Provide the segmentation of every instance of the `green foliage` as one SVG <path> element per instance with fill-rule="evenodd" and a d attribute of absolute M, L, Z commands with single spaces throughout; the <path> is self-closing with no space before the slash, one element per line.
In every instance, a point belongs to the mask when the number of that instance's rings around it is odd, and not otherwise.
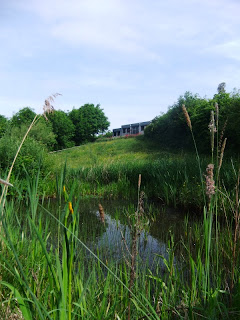
<path fill-rule="evenodd" d="M 0 116 L 0 138 L 3 136 L 6 130 L 8 122 L 7 118 L 1 115 Z"/>
<path fill-rule="evenodd" d="M 102 109 L 101 110 L 100 105 L 93 106 L 95 104 L 86 104 L 78 109 L 74 109 L 68 114 L 73 123 L 75 127 L 75 131 L 73 139 L 76 145 L 79 145 L 83 143 L 95 140 L 95 135 L 99 133 L 103 133 L 106 129 L 107 130 L 110 124 Z"/>
<path fill-rule="evenodd" d="M 53 111 L 55 112 L 50 114 L 49 113 L 48 118 L 52 125 L 53 132 L 56 136 L 56 143 L 54 144 L 54 148 L 55 150 L 62 149 L 70 147 L 72 147 L 74 144 L 72 140 L 74 135 L 74 131 L 75 129 L 73 124 L 69 116 L 63 111 L 57 110 L 59 111 Z"/>
<path fill-rule="evenodd" d="M 152 122 L 145 130 L 145 136 L 149 139 L 156 141 L 160 147 L 179 150 L 192 150 L 193 146 L 191 136 L 185 119 L 182 110 L 182 105 L 184 104 L 188 111 L 191 121 L 194 135 L 199 151 L 205 153 L 209 153 L 211 149 L 210 140 L 210 133 L 208 126 L 210 121 L 211 111 L 215 111 L 215 104 L 218 103 L 219 111 L 219 120 L 218 135 L 219 139 L 222 134 L 228 138 L 228 150 L 238 152 L 240 145 L 240 119 L 239 115 L 240 111 L 240 97 L 239 92 L 235 92 L 232 94 L 225 92 L 225 88 L 222 83 L 216 95 L 211 99 L 202 98 L 187 91 L 184 95 L 179 97 L 178 101 L 172 106 L 166 114 L 156 117 Z M 228 122 L 224 132 L 222 132 L 225 125 L 226 119 Z"/>
<path fill-rule="evenodd" d="M 12 126 L 16 126 L 20 127 L 23 124 L 30 125 L 30 124 L 34 118 L 36 114 L 31 108 L 27 107 L 26 107 L 22 109 L 13 116 L 10 121 Z"/>
<path fill-rule="evenodd" d="M 45 163 L 46 158 L 46 144 L 43 143 L 44 135 L 48 133 L 43 130 L 41 135 L 41 130 L 38 130 L 40 124 L 40 127 L 44 126 L 43 123 L 39 122 L 33 132 L 33 135 L 30 134 L 23 145 L 13 170 L 14 176 L 25 177 L 26 168 L 30 175 L 34 175 L 38 169 L 40 160 L 42 161 L 43 170 L 47 164 Z M 7 170 L 11 165 L 15 155 L 23 137 L 27 130 L 27 125 L 23 125 L 20 127 L 15 127 L 9 128 L 5 134 L 0 140 L 0 156 L 1 160 L 0 167 L 2 171 Z M 49 133 L 49 138 L 51 138 L 51 130 Z M 54 141 L 54 136 L 52 136 L 52 137 Z"/>
<path fill-rule="evenodd" d="M 54 146 L 57 142 L 56 141 L 56 135 L 53 133 L 52 124 L 50 121 L 46 121 L 42 116 L 38 121 L 33 127 L 28 135 L 37 141 L 49 150 L 53 150 Z M 25 128 L 23 127 L 25 131 L 27 129 L 26 125 Z M 21 126 L 21 130 L 22 132 L 22 128 Z"/>
<path fill-rule="evenodd" d="M 177 207 L 182 206 L 186 208 L 198 208 L 204 205 L 198 165 L 194 154 L 185 152 L 183 153 L 160 151 L 158 143 L 145 139 L 143 135 L 129 139 L 122 138 L 86 144 L 82 146 L 56 153 L 51 154 L 50 157 L 54 165 L 51 171 L 59 171 L 67 160 L 66 179 L 70 185 L 77 181 L 79 194 L 86 196 L 100 196 L 106 198 L 119 198 L 130 199 L 135 196 L 135 186 L 140 172 L 142 175 L 142 187 L 148 198 L 160 199 L 163 203 Z M 231 182 L 233 178 L 232 165 L 230 160 L 224 159 L 222 175 L 227 190 L 232 190 L 234 187 Z M 200 165 L 202 172 L 205 172 L 207 164 L 211 162 L 210 157 L 203 156 Z"/>

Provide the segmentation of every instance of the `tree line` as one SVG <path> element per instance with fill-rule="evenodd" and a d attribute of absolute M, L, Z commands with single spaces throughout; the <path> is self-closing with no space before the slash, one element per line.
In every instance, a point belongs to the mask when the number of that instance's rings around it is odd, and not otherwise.
<path fill-rule="evenodd" d="M 35 136 L 36 139 L 40 138 L 40 141 L 47 145 L 49 149 L 56 150 L 80 145 L 87 142 L 94 141 L 97 134 L 105 132 L 108 128 L 110 124 L 99 104 L 95 106 L 92 104 L 86 104 L 77 109 L 74 107 L 72 111 L 68 112 L 57 110 L 48 115 L 47 122 L 43 119 L 36 127 L 32 136 Z M 9 120 L 1 114 L 0 117 L 0 138 L 10 129 L 19 128 L 29 126 L 36 114 L 33 109 L 29 107 L 25 107 L 15 114 Z"/>
<path fill-rule="evenodd" d="M 214 112 L 214 130 L 219 139 L 215 139 L 215 148 L 226 136 L 227 142 L 228 150 L 237 154 L 240 149 L 240 91 L 235 89 L 229 93 L 225 91 L 225 83 L 221 83 L 218 87 L 217 93 L 211 99 L 201 98 L 198 94 L 194 94 L 187 92 L 182 96 L 180 96 L 177 102 L 171 106 L 167 112 L 154 118 L 151 124 L 145 130 L 145 137 L 156 142 L 160 147 L 177 150 L 193 150 L 193 146 L 192 137 L 189 131 L 182 109 L 182 105 L 185 105 L 191 120 L 193 133 L 198 147 L 199 151 L 203 153 L 209 153 L 211 150 L 211 142 L 210 144 L 211 134 L 210 129 L 211 113 Z"/>
<path fill-rule="evenodd" d="M 86 104 L 78 108 L 73 108 L 71 112 L 66 112 L 59 110 L 55 110 L 54 112 L 47 115 L 47 119 L 41 117 L 31 130 L 27 139 L 24 144 L 15 167 L 15 172 L 22 173 L 26 167 L 29 172 L 35 172 L 39 166 L 39 157 L 42 153 L 41 165 L 45 166 L 44 162 L 48 160 L 45 155 L 47 151 L 58 150 L 80 145 L 84 143 L 94 141 L 99 133 L 105 132 L 108 128 L 110 124 L 99 104 L 95 106 L 94 104 Z M 5 170 L 10 166 L 19 145 L 23 137 L 36 114 L 33 109 L 28 106 L 20 110 L 9 119 L 0 114 L 0 171 Z"/>

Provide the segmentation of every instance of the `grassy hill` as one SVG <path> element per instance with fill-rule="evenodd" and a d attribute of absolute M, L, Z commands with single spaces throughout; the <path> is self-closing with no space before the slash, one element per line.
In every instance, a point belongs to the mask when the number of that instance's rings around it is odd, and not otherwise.
<path fill-rule="evenodd" d="M 68 185 L 76 184 L 77 192 L 83 196 L 94 196 L 108 198 L 129 198 L 136 197 L 136 193 L 139 173 L 142 177 L 142 181 L 141 190 L 144 191 L 146 197 L 156 199 L 168 205 L 201 206 L 203 202 L 202 191 L 198 166 L 195 155 L 187 153 L 176 153 L 160 150 L 157 144 L 144 139 L 141 135 L 140 137 L 122 138 L 101 141 L 100 139 L 96 142 L 53 153 L 49 155 L 50 159 L 53 164 L 53 170 L 59 172 L 66 162 L 66 173 L 64 183 Z M 203 168 L 206 168 L 207 162 L 206 157 L 203 161 Z"/>
<path fill-rule="evenodd" d="M 107 165 L 114 163 L 126 164 L 133 161 L 154 161 L 163 157 L 169 157 L 169 152 L 159 151 L 158 145 L 145 140 L 144 137 L 140 136 L 141 137 L 121 138 L 101 141 L 100 139 L 96 142 L 87 144 L 58 152 L 52 153 L 51 157 L 56 167 L 62 166 L 67 161 L 67 167 L 76 169 L 80 167 L 89 167 L 102 164 Z M 179 154 L 174 156 L 179 157 Z"/>
<path fill-rule="evenodd" d="M 64 183 L 70 185 L 75 184 L 78 194 L 85 196 L 91 196 L 109 198 L 136 198 L 136 193 L 139 174 L 141 174 L 142 179 L 141 190 L 144 191 L 146 197 L 156 199 L 167 205 L 201 208 L 204 204 L 205 192 L 205 177 L 207 165 L 213 160 L 209 157 L 201 156 L 200 165 L 200 171 L 196 155 L 188 152 L 173 152 L 161 150 L 156 142 L 155 143 L 145 139 L 142 135 L 138 137 L 124 138 L 120 138 L 95 142 L 54 153 L 49 155 L 54 171 L 59 173 L 61 168 L 66 164 L 65 178 Z M 234 173 L 231 161 L 225 158 L 221 171 L 221 181 L 224 181 L 224 187 L 231 191 L 234 189 Z M 217 172 L 217 162 L 215 165 L 215 175 Z"/>

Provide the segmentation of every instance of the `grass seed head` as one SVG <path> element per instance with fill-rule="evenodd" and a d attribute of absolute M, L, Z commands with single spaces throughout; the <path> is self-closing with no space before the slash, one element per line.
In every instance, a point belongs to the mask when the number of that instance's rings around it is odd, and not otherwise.
<path fill-rule="evenodd" d="M 215 182 L 213 176 L 214 164 L 209 164 L 206 169 L 207 175 L 205 176 L 206 178 L 206 194 L 208 197 L 210 201 L 212 196 L 213 195 L 215 194 Z"/>
<path fill-rule="evenodd" d="M 225 148 L 226 146 L 227 138 L 225 138 L 222 145 L 221 150 L 219 162 L 219 169 L 218 167 L 219 171 L 222 165 L 222 162 Z"/>
<path fill-rule="evenodd" d="M 208 127 L 210 131 L 211 139 L 211 147 L 213 153 L 214 147 L 214 135 L 216 131 L 217 131 L 215 126 L 214 111 L 211 111 L 211 115 L 210 122 Z"/>
<path fill-rule="evenodd" d="M 191 119 L 190 118 L 187 110 L 185 106 L 186 105 L 182 105 L 182 109 L 186 120 L 187 124 L 191 131 L 192 131 Z"/>
<path fill-rule="evenodd" d="M 44 116 L 46 120 L 48 120 L 47 115 L 48 114 L 49 114 L 54 112 L 54 106 L 52 104 L 57 96 L 62 94 L 58 93 L 55 93 L 55 94 L 50 95 L 45 101 L 43 108 L 43 116 Z"/>

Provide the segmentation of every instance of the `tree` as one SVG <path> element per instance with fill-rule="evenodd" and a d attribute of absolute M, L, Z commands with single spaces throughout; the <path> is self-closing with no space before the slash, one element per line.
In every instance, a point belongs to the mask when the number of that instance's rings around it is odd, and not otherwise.
<path fill-rule="evenodd" d="M 217 89 L 218 93 L 218 94 L 223 93 L 225 93 L 226 92 L 225 87 L 226 87 L 226 83 L 224 82 L 223 82 L 219 84 Z"/>
<path fill-rule="evenodd" d="M 52 124 L 50 121 L 46 121 L 42 116 L 38 121 L 32 128 L 29 134 L 29 136 L 44 146 L 49 150 L 53 150 L 53 149 L 56 144 L 56 136 L 53 131 Z M 25 133 L 27 129 L 27 125 L 25 131 Z"/>
<path fill-rule="evenodd" d="M 53 131 L 53 132 L 56 136 L 56 142 L 54 146 L 54 150 L 61 149 L 71 147 L 75 144 L 73 142 L 74 130 L 74 126 L 71 120 L 68 115 L 63 111 L 58 110 L 48 115 L 48 118 L 52 125 Z"/>
<path fill-rule="evenodd" d="M 95 106 L 92 104 L 86 104 L 78 109 L 74 109 L 68 114 L 73 123 L 75 127 L 75 131 L 73 139 L 76 145 L 80 145 L 80 144 L 85 142 L 94 141 L 96 134 L 101 133 L 107 130 L 110 124 L 102 109 L 101 109 L 99 104 Z"/>
<path fill-rule="evenodd" d="M 54 145 L 56 144 L 56 141 L 55 136 L 53 132 L 52 125 L 50 121 L 46 121 L 42 116 L 34 126 L 30 132 L 29 135 L 31 137 L 37 142 L 38 142 L 44 146 L 49 150 L 52 150 Z M 17 135 L 24 136 L 24 132 L 26 132 L 29 126 L 33 120 L 36 115 L 36 113 L 31 108 L 27 107 L 24 108 L 19 110 L 10 120 L 10 125 L 9 129 L 10 131 L 14 131 Z"/>
<path fill-rule="evenodd" d="M 0 138 L 3 136 L 6 130 L 8 121 L 7 118 L 1 115 L 0 116 Z"/>
<path fill-rule="evenodd" d="M 27 124 L 27 125 L 31 123 L 34 118 L 36 114 L 33 110 L 34 109 L 28 108 L 30 107 L 26 107 L 22 109 L 14 115 L 13 116 L 10 121 L 12 126 L 16 126 L 20 127 L 23 124 Z"/>
<path fill-rule="evenodd" d="M 207 153 L 210 147 L 208 126 L 211 112 L 214 108 L 214 104 L 209 103 L 206 99 L 200 98 L 197 94 L 193 94 L 187 91 L 183 96 L 180 96 L 177 102 L 171 107 L 169 109 L 167 113 L 155 118 L 152 122 L 145 130 L 145 136 L 150 139 L 156 140 L 162 147 L 174 149 L 186 149 L 191 150 L 193 146 L 191 135 L 187 126 L 182 110 L 183 103 L 186 107 L 190 116 L 193 127 L 194 135 L 198 143 L 199 150 Z"/>

